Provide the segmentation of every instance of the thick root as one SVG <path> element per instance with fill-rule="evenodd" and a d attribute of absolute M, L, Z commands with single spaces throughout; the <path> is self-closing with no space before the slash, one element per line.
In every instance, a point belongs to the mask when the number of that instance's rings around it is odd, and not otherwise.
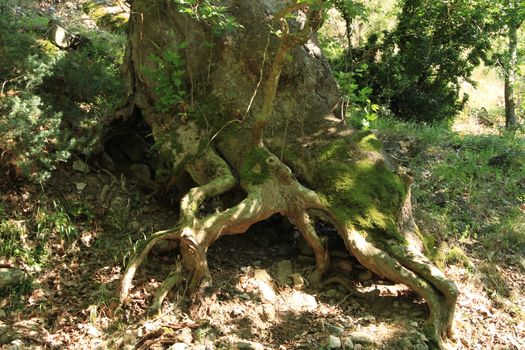
<path fill-rule="evenodd" d="M 447 281 L 441 277 L 437 278 L 435 270 L 431 269 L 432 273 L 427 273 L 428 266 L 424 266 L 407 257 L 402 259 L 408 267 L 414 268 L 414 271 L 402 265 L 396 258 L 384 251 L 377 248 L 366 240 L 360 232 L 353 230 L 347 230 L 346 234 L 342 234 L 344 240 L 347 247 L 360 262 L 364 266 L 377 274 L 385 277 L 395 282 L 404 284 L 413 290 L 425 300 L 428 306 L 430 315 L 426 322 L 424 330 L 427 337 L 429 338 L 431 346 L 438 349 L 446 349 L 448 346 L 446 340 L 452 325 L 455 304 L 451 305 L 450 302 L 457 296 L 457 292 L 452 282 Z M 439 286 L 446 286 L 446 292 L 445 294 L 430 281 L 434 281 Z"/>
<path fill-rule="evenodd" d="M 317 234 L 315 228 L 309 215 L 304 211 L 296 215 L 289 215 L 290 220 L 297 228 L 301 233 L 305 240 L 312 249 L 315 255 L 316 261 L 316 268 L 310 276 L 310 282 L 313 286 L 318 287 L 321 285 L 322 278 L 330 266 L 330 256 L 327 248 L 323 243 Z"/>
<path fill-rule="evenodd" d="M 163 282 L 156 292 L 150 307 L 150 314 L 157 314 L 160 312 L 162 304 L 168 293 L 176 286 L 180 284 L 183 280 L 182 265 L 179 260 L 176 264 L 175 268 L 172 272 Z"/>
<path fill-rule="evenodd" d="M 132 258 L 127 267 L 122 277 L 118 293 L 119 300 L 120 304 L 124 303 L 127 296 L 132 285 L 132 281 L 137 269 L 144 260 L 153 247 L 161 240 L 166 239 L 177 239 L 180 235 L 178 226 L 174 228 L 167 230 L 159 231 L 153 234 L 145 241 L 143 246 L 136 255 Z"/>

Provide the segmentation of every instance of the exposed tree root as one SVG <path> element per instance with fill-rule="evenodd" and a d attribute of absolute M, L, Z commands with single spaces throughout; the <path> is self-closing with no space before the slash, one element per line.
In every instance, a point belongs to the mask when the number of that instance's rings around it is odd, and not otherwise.
<path fill-rule="evenodd" d="M 318 286 L 322 285 L 322 279 L 329 266 L 329 252 L 317 234 L 309 213 L 320 213 L 334 224 L 345 243 L 348 250 L 368 269 L 395 282 L 405 284 L 427 301 L 429 314 L 425 329 L 427 335 L 436 348 L 446 348 L 446 343 L 442 340 L 451 335 L 455 303 L 457 296 L 457 289 L 425 256 L 409 248 L 393 244 L 389 251 L 382 250 L 367 240 L 365 233 L 343 226 L 333 214 L 325 207 L 317 194 L 301 185 L 295 178 L 289 168 L 263 146 L 262 150 L 268 154 L 264 161 L 269 170 L 269 175 L 262 182 L 254 183 L 241 179 L 241 185 L 247 193 L 247 197 L 236 205 L 223 211 L 198 218 L 198 208 L 206 198 L 216 196 L 227 191 L 235 185 L 236 180 L 225 161 L 212 151 L 193 164 L 190 173 L 200 186 L 189 191 L 181 201 L 181 219 L 177 226 L 169 230 L 157 232 L 148 238 L 140 252 L 131 260 L 122 279 L 119 297 L 120 301 L 124 302 L 129 291 L 133 277 L 138 267 L 155 244 L 164 239 L 179 239 L 181 259 L 176 264 L 173 271 L 162 284 L 155 295 L 152 304 L 152 310 L 160 310 L 163 301 L 171 289 L 181 285 L 185 279 L 190 294 L 194 293 L 210 283 L 211 279 L 206 256 L 208 248 L 221 236 L 244 233 L 252 225 L 277 213 L 286 216 L 296 226 L 315 253 L 316 267 L 310 279 L 312 284 Z M 330 280 L 326 282 L 343 283 L 351 292 L 356 290 L 346 279 Z M 211 173 L 214 177 L 204 176 Z"/>

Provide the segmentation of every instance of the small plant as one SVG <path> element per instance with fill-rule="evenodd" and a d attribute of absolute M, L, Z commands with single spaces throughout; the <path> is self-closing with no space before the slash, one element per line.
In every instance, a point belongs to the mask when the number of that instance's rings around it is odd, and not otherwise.
<path fill-rule="evenodd" d="M 153 84 L 153 92 L 157 98 L 155 108 L 161 113 L 167 113 L 176 109 L 184 113 L 188 113 L 185 101 L 187 94 L 187 90 L 183 83 L 183 79 L 186 69 L 186 63 L 179 51 L 187 46 L 184 42 L 166 50 L 160 57 L 152 54 L 149 58 L 153 67 L 147 65 L 143 66 L 143 71 Z"/>
<path fill-rule="evenodd" d="M 180 6 L 181 12 L 185 13 L 192 17 L 211 25 L 215 34 L 220 35 L 221 33 L 231 31 L 242 27 L 233 16 L 227 13 L 227 7 L 214 4 L 209 0 L 173 0 L 176 4 Z"/>
<path fill-rule="evenodd" d="M 23 220 L 3 219 L 0 223 L 0 255 L 7 258 L 18 259 L 27 264 L 33 266 L 42 264 L 46 259 L 48 253 L 45 248 L 45 241 L 37 237 L 30 237 L 29 232 Z"/>
<path fill-rule="evenodd" d="M 66 241 L 70 240 L 78 235 L 79 231 L 77 227 L 74 223 L 71 218 L 62 205 L 54 201 L 53 204 L 53 210 L 49 212 L 45 210 L 40 209 L 36 215 L 37 225 L 37 231 L 39 235 L 45 237 L 50 235 L 57 234 L 61 239 Z"/>
<path fill-rule="evenodd" d="M 373 125 L 374 125 L 378 117 L 377 113 L 379 109 L 379 105 L 371 103 L 370 96 L 373 91 L 371 87 L 367 86 L 361 87 L 356 83 L 356 77 L 362 77 L 364 72 L 369 68 L 366 64 L 362 64 L 352 72 L 348 72 L 340 71 L 335 73 L 338 80 L 340 88 L 343 93 L 343 108 L 347 114 L 345 116 L 348 121 L 356 126 L 367 130 Z"/>

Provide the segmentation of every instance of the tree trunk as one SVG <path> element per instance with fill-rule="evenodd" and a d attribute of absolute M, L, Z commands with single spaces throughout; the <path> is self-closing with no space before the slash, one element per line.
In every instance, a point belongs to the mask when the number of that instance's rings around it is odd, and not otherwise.
<path fill-rule="evenodd" d="M 253 224 L 278 213 L 288 218 L 302 234 L 316 255 L 316 268 L 310 279 L 314 285 L 321 285 L 329 264 L 329 253 L 316 231 L 313 223 L 316 217 L 332 224 L 343 239 L 348 250 L 366 267 L 376 274 L 407 285 L 427 301 L 429 312 L 425 332 L 435 347 L 446 347 L 445 339 L 451 335 L 457 289 L 421 252 L 420 235 L 412 217 L 410 202 L 410 178 L 400 174 L 373 134 L 349 129 L 332 114 L 340 98 L 337 85 L 314 37 L 304 36 L 305 28 L 315 29 L 315 12 L 308 12 L 306 21 L 281 22 L 284 32 L 279 39 L 270 28 L 271 16 L 285 17 L 281 11 L 289 2 L 277 0 L 248 0 L 226 1 L 228 11 L 242 27 L 231 31 L 220 31 L 213 19 L 206 21 L 182 13 L 174 1 L 133 0 L 129 27 L 129 43 L 126 56 L 130 110 L 139 110 L 152 129 L 157 148 L 171 165 L 173 177 L 188 172 L 198 186 L 190 190 L 181 200 L 180 221 L 176 227 L 153 234 L 129 264 L 121 283 L 120 300 L 125 301 L 134 273 L 153 246 L 162 239 L 179 240 L 181 260 L 157 292 L 151 308 L 158 309 L 169 290 L 186 280 L 192 294 L 211 282 L 206 257 L 207 248 L 222 236 L 243 233 Z M 201 213 L 199 208 L 203 201 L 229 192 L 239 187 L 247 194 L 239 203 L 215 213 Z"/>
<path fill-rule="evenodd" d="M 515 105 L 514 87 L 516 83 L 517 48 L 517 25 L 512 21 L 510 21 L 508 31 L 509 31 L 508 36 L 509 41 L 508 48 L 508 60 L 505 74 L 504 85 L 505 115 L 505 125 L 507 130 L 513 130 L 517 124 Z"/>

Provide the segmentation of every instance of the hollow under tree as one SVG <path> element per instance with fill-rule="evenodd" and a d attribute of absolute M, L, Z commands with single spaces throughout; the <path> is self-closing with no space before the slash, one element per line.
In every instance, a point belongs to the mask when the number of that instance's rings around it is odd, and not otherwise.
<path fill-rule="evenodd" d="M 424 330 L 434 347 L 445 348 L 452 332 L 457 290 L 455 285 L 422 254 L 421 237 L 412 217 L 410 197 L 410 177 L 400 172 L 372 133 L 350 129 L 333 114 L 341 96 L 336 83 L 316 41 L 315 32 L 322 23 L 323 1 L 244 0 L 222 1 L 223 7 L 212 5 L 212 1 L 132 0 L 126 61 L 130 113 L 139 111 L 151 128 L 157 149 L 171 165 L 170 170 L 175 178 L 187 172 L 198 186 L 188 191 L 180 202 L 180 221 L 175 227 L 152 234 L 130 262 L 123 276 L 119 293 L 121 302 L 125 302 L 135 272 L 150 250 L 161 240 L 178 240 L 180 258 L 154 296 L 151 309 L 158 310 L 169 291 L 185 282 L 189 293 L 195 293 L 212 282 L 206 258 L 207 248 L 222 236 L 244 233 L 250 226 L 275 214 L 286 216 L 297 228 L 315 253 L 316 267 L 309 278 L 313 285 L 320 285 L 329 265 L 329 253 L 316 231 L 314 221 L 319 218 L 332 224 L 342 238 L 349 252 L 364 266 L 376 274 L 409 287 L 426 300 L 430 312 Z M 244 199 L 230 207 L 211 213 L 201 213 L 198 208 L 207 200 L 229 192 L 240 187 L 245 193 Z"/>

